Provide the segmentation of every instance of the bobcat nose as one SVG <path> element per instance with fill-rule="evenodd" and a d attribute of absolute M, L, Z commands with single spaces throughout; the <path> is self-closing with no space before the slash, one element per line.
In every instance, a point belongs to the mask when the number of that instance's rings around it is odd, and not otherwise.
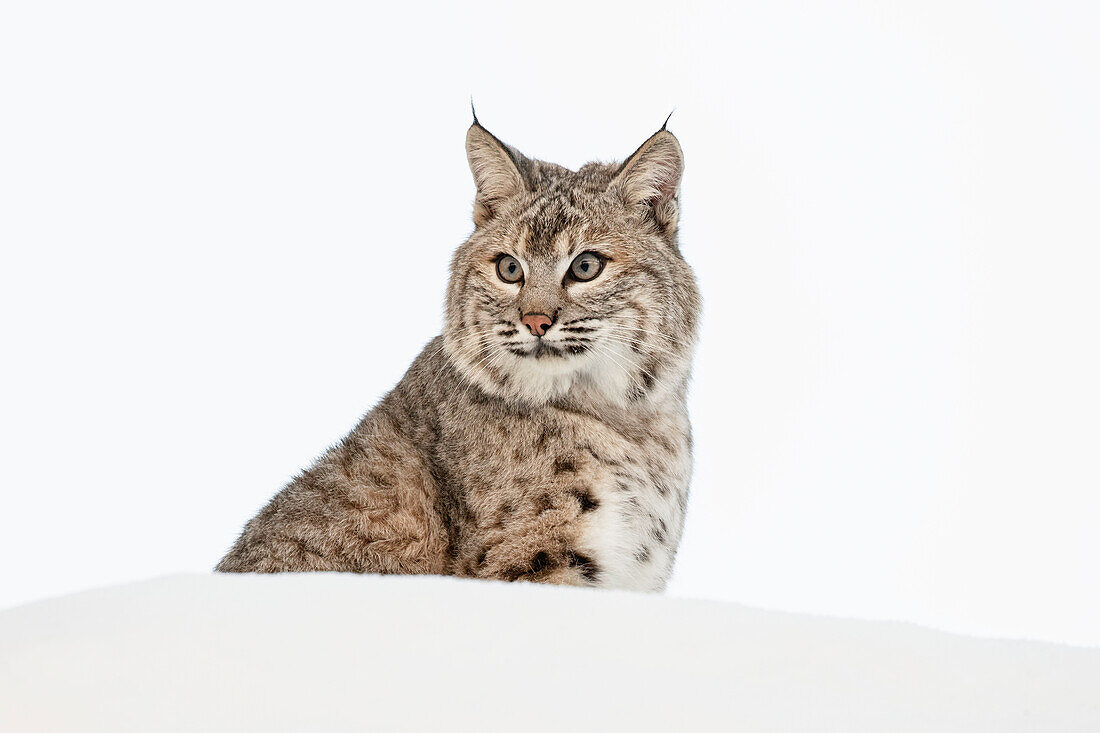
<path fill-rule="evenodd" d="M 553 323 L 552 319 L 546 315 L 541 313 L 526 314 L 522 316 L 521 321 L 530 331 L 533 335 L 542 337 Z"/>

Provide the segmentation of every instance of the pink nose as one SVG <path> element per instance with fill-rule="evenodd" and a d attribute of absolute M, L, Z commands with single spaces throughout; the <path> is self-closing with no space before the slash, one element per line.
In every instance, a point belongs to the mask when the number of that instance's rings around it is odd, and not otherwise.
<path fill-rule="evenodd" d="M 553 323 L 553 320 L 545 314 L 537 313 L 522 315 L 521 322 L 526 325 L 532 334 L 538 336 L 542 337 Z"/>

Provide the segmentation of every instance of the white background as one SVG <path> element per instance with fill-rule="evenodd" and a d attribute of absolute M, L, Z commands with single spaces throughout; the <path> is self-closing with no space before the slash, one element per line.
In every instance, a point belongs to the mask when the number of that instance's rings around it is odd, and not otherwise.
<path fill-rule="evenodd" d="M 0 20 L 0 607 L 92 586 L 213 565 L 254 511 L 388 390 L 439 326 L 449 253 L 469 234 L 472 188 L 462 147 L 473 93 L 484 125 L 528 154 L 575 167 L 592 158 L 623 158 L 677 108 L 670 124 L 685 148 L 682 248 L 699 275 L 706 311 L 692 397 L 698 463 L 688 524 L 671 593 L 822 613 L 909 620 L 966 632 L 1100 644 L 1100 254 L 1100 64 L 1098 12 L 1091 3 L 764 3 L 480 4 L 248 3 L 221 0 L 183 3 L 4 3 Z"/>

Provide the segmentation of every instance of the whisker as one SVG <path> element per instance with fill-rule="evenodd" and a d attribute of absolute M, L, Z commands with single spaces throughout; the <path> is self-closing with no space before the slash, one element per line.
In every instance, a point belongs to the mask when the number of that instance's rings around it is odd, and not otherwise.
<path fill-rule="evenodd" d="M 669 356 L 678 358 L 684 355 L 660 346 L 648 342 L 632 338 L 624 334 L 614 333 L 605 333 L 603 338 L 625 345 L 642 347 L 645 350 L 652 350 Z"/>
<path fill-rule="evenodd" d="M 614 324 L 615 327 L 628 329 L 657 336 L 668 340 L 673 343 L 686 348 L 690 348 L 690 345 L 675 338 L 668 334 L 627 324 Z"/>
<path fill-rule="evenodd" d="M 606 350 L 602 353 L 610 358 L 614 365 L 616 365 L 631 382 L 633 385 L 634 389 L 640 393 L 644 394 L 645 390 L 633 375 L 631 371 L 626 364 L 622 361 L 610 350 Z"/>

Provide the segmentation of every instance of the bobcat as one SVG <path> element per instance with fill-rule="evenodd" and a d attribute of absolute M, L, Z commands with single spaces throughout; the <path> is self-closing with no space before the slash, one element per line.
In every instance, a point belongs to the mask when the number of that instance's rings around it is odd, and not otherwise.
<path fill-rule="evenodd" d="M 682 529 L 691 472 L 691 432 L 685 401 L 700 308 L 695 278 L 678 247 L 679 189 L 684 162 L 680 145 L 666 124 L 621 164 L 588 163 L 577 171 L 526 157 L 488 132 L 475 118 L 466 135 L 466 150 L 475 185 L 474 230 L 453 256 L 443 332 L 426 346 L 396 387 L 349 434 L 279 492 L 249 523 L 216 570 L 226 572 L 331 571 L 436 574 L 645 590 L 662 590 L 670 576 Z"/>

